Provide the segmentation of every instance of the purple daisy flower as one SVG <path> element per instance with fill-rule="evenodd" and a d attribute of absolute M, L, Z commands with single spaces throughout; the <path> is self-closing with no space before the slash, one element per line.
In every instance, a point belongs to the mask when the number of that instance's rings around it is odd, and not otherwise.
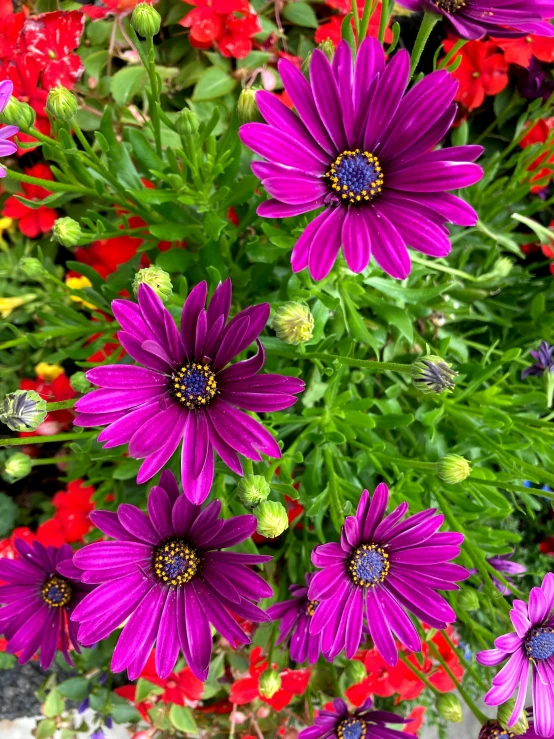
<path fill-rule="evenodd" d="M 97 438 L 109 448 L 128 443 L 130 457 L 144 460 L 137 477 L 139 484 L 149 480 L 163 467 L 182 441 L 181 471 L 184 491 L 192 502 L 200 503 L 208 496 L 214 473 L 214 449 L 231 470 L 239 475 L 243 473 L 238 453 L 254 461 L 261 461 L 260 452 L 278 459 L 282 454 L 273 436 L 258 422 L 244 411 L 266 412 L 286 409 L 296 402 L 295 394 L 304 390 L 304 382 L 296 378 L 273 374 L 258 375 L 265 362 L 265 351 L 258 337 L 267 322 L 270 305 L 264 304 L 245 308 L 226 325 L 231 303 L 232 287 L 229 279 L 216 288 L 208 308 L 204 309 L 208 288 L 205 282 L 199 283 L 190 293 L 183 307 L 180 333 L 168 309 L 149 286 L 141 284 L 138 290 L 138 305 L 131 301 L 115 300 L 112 304 L 115 317 L 123 328 L 118 337 L 124 349 L 142 366 L 123 364 L 98 367 L 86 373 L 88 380 L 101 388 L 88 394 L 76 403 L 79 414 L 74 424 L 85 427 L 107 425 Z M 256 340 L 258 353 L 249 359 L 230 365 L 231 360 L 250 346 Z"/>
<path fill-rule="evenodd" d="M 333 703 L 334 711 L 322 709 L 314 719 L 314 725 L 300 732 L 299 739 L 407 739 L 407 733 L 388 728 L 386 724 L 407 724 L 406 720 L 396 714 L 383 711 L 372 710 L 373 703 L 371 699 L 366 700 L 361 707 L 353 712 L 349 712 L 346 703 L 340 699 L 335 699 Z"/>
<path fill-rule="evenodd" d="M 0 633 L 4 634 L 8 642 L 6 649 L 8 653 L 19 653 L 19 664 L 25 664 L 40 648 L 40 664 L 43 669 L 48 669 L 53 661 L 59 644 L 67 663 L 73 665 L 69 652 L 70 646 L 80 653 L 77 637 L 77 626 L 69 620 L 75 608 L 91 590 L 92 586 L 80 583 L 80 573 L 72 564 L 73 551 L 69 545 L 44 547 L 39 541 L 31 544 L 16 539 L 15 546 L 20 556 L 13 560 L 4 559 L 0 560 L 0 579 L 7 584 L 0 585 Z"/>
<path fill-rule="evenodd" d="M 398 653 L 393 633 L 407 649 L 418 652 L 421 648 L 420 638 L 406 611 L 410 612 L 434 628 L 443 629 L 457 618 L 447 601 L 435 590 L 458 590 L 456 583 L 470 576 L 465 568 L 448 562 L 459 555 L 463 534 L 438 531 L 445 517 L 436 513 L 436 509 L 425 510 L 400 522 L 408 509 L 408 503 L 402 503 L 389 515 L 385 516 L 389 495 L 387 486 L 381 482 L 370 499 L 368 491 L 363 491 L 355 516 L 347 517 L 342 529 L 340 543 L 329 543 L 316 547 L 312 553 L 312 563 L 323 570 L 314 575 L 309 587 L 308 598 L 320 602 L 311 621 L 311 634 L 322 633 L 322 651 L 332 659 L 345 648 L 347 658 L 352 659 L 361 641 L 365 614 L 370 635 L 378 652 L 392 666 L 397 665 Z"/>
<path fill-rule="evenodd" d="M 192 672 L 201 680 L 207 679 L 212 648 L 211 624 L 234 646 L 250 640 L 239 626 L 232 614 L 254 622 L 268 621 L 267 615 L 252 602 L 272 595 L 272 589 L 250 566 L 270 561 L 272 557 L 220 551 L 241 543 L 254 533 L 257 522 L 253 515 L 238 516 L 224 521 L 218 518 L 222 502 L 214 500 L 203 509 L 180 494 L 174 475 L 166 470 L 161 474 L 160 485 L 152 487 L 148 499 L 148 516 L 133 505 L 121 504 L 116 512 L 96 511 L 89 514 L 96 527 L 116 540 L 88 544 L 74 555 L 74 565 L 79 568 L 84 582 L 101 584 L 76 609 L 71 618 L 80 623 L 78 634 L 81 644 L 91 645 L 105 638 L 127 620 L 114 651 L 111 667 L 115 673 L 126 669 L 132 681 L 140 675 L 156 641 L 156 671 L 163 680 L 172 671 L 181 649 Z"/>
<path fill-rule="evenodd" d="M 554 17 L 554 2 L 550 0 L 398 0 L 399 4 L 413 11 L 423 11 L 442 15 L 447 22 L 447 30 L 456 36 L 467 39 L 479 39 L 487 35 L 499 37 L 517 37 L 533 34 L 541 36 L 554 36 L 554 28 L 546 19 Z"/>
<path fill-rule="evenodd" d="M 288 643 L 291 659 L 298 663 L 302 663 L 308 660 L 310 664 L 315 664 L 321 653 L 321 635 L 310 634 L 309 627 L 313 616 L 318 605 L 318 601 L 311 601 L 308 597 L 308 589 L 314 573 L 306 573 L 305 578 L 306 586 L 291 585 L 289 589 L 292 599 L 274 604 L 266 611 L 271 620 L 280 620 L 279 629 L 279 637 L 276 644 Z"/>
<path fill-rule="evenodd" d="M 521 378 L 524 379 L 529 376 L 542 376 L 546 371 L 550 372 L 554 372 L 554 357 L 553 359 L 554 346 L 550 346 L 547 341 L 542 341 L 537 351 L 533 350 L 529 352 L 536 361 L 533 365 L 531 365 L 522 371 Z"/>
<path fill-rule="evenodd" d="M 486 561 L 495 569 L 505 577 L 503 578 L 512 584 L 512 577 L 523 575 L 526 571 L 526 566 L 511 561 L 514 551 L 504 555 L 497 555 L 487 558 Z M 492 576 L 493 583 L 496 588 L 502 595 L 509 596 L 511 593 L 510 589 L 499 580 Z M 478 569 L 470 569 L 470 574 L 475 575 L 478 573 Z"/>
<path fill-rule="evenodd" d="M 497 720 L 489 720 L 481 729 L 478 739 L 516 739 L 516 734 L 513 733 L 503 728 Z M 529 720 L 529 729 L 523 734 L 517 735 L 522 739 L 539 739 L 539 735 L 535 731 L 533 721 Z"/>
<path fill-rule="evenodd" d="M 432 151 L 448 132 L 457 110 L 453 100 L 458 84 L 447 71 L 434 71 L 404 95 L 410 78 L 410 58 L 407 50 L 398 51 L 386 65 L 384 52 L 377 39 L 369 38 L 362 41 L 353 67 L 351 49 L 345 41 L 339 43 L 331 66 L 322 51 L 313 51 L 310 66 L 310 84 L 289 60 L 279 60 L 279 71 L 298 116 L 268 92 L 258 91 L 256 101 L 267 124 L 251 123 L 242 126 L 239 133 L 243 143 L 266 161 L 252 163 L 252 169 L 272 198 L 258 207 L 258 215 L 279 219 L 324 208 L 308 226 L 294 247 L 291 260 L 293 272 L 307 268 L 314 279 L 323 279 L 333 266 L 341 245 L 349 268 L 356 273 L 365 270 L 372 254 L 377 264 L 390 275 L 403 280 L 411 270 L 407 245 L 431 257 L 445 257 L 451 249 L 446 222 L 469 226 L 477 222 L 477 213 L 461 199 L 446 192 L 474 184 L 483 176 L 482 168 L 472 162 L 484 151 L 481 146 L 458 146 Z"/>
<path fill-rule="evenodd" d="M 488 666 L 495 666 L 508 659 L 506 664 L 493 679 L 491 689 L 485 697 L 485 704 L 496 707 L 508 700 L 517 689 L 517 697 L 512 715 L 508 723 L 508 728 L 515 724 L 523 708 L 526 695 L 529 672 L 531 668 L 532 676 L 533 710 L 535 731 L 542 737 L 551 737 L 554 732 L 554 573 L 547 573 L 540 588 L 535 586 L 531 591 L 528 604 L 515 599 L 509 616 L 516 631 L 501 636 L 495 640 L 495 649 L 482 651 L 476 655 L 479 663 Z"/>
<path fill-rule="evenodd" d="M 17 133 L 20 129 L 16 126 L 11 125 L 9 126 L 4 126 L 0 128 L 0 157 L 7 156 L 14 154 L 17 150 L 17 146 L 14 142 L 6 140 Z M 13 84 L 10 80 L 5 80 L 0 83 L 0 114 L 4 111 L 13 92 Z M 5 177 L 6 171 L 0 165 L 0 178 Z"/>

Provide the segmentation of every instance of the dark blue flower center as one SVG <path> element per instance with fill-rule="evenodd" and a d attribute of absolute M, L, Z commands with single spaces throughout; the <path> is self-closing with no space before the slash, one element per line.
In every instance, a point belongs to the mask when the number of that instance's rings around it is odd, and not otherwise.
<path fill-rule="evenodd" d="M 42 598 L 47 605 L 56 608 L 60 608 L 66 606 L 72 598 L 72 589 L 69 583 L 64 579 L 58 576 L 53 576 L 46 581 L 42 587 L 41 592 Z"/>
<path fill-rule="evenodd" d="M 516 735 L 509 731 L 501 727 L 497 721 L 490 721 L 482 727 L 479 735 L 479 739 L 514 739 Z"/>
<path fill-rule="evenodd" d="M 353 151 L 345 151 L 336 158 L 326 175 L 330 182 L 330 186 L 343 201 L 354 204 L 360 204 L 371 200 L 381 191 L 383 183 L 383 175 L 378 159 L 371 153 L 357 149 Z"/>
<path fill-rule="evenodd" d="M 215 374 L 209 366 L 197 363 L 188 363 L 179 370 L 173 374 L 171 384 L 171 393 L 180 403 L 191 410 L 207 406 L 216 393 L 217 385 Z"/>
<path fill-rule="evenodd" d="M 535 660 L 546 660 L 554 655 L 554 628 L 544 627 L 541 627 L 530 630 L 527 634 L 525 641 L 525 648 L 528 657 Z"/>
<path fill-rule="evenodd" d="M 436 6 L 440 9 L 448 13 L 454 13 L 463 8 L 466 4 L 465 0 L 434 0 Z"/>
<path fill-rule="evenodd" d="M 174 539 L 156 548 L 154 554 L 153 566 L 155 574 L 163 583 L 173 586 L 179 586 L 188 582 L 196 575 L 200 562 L 196 552 L 193 548 L 181 539 Z"/>
<path fill-rule="evenodd" d="M 352 718 L 341 721 L 337 728 L 336 732 L 339 739 L 365 739 L 367 732 L 367 726 L 366 722 L 360 719 Z"/>
<path fill-rule="evenodd" d="M 319 601 L 314 600 L 312 601 L 308 601 L 306 607 L 306 614 L 311 617 L 314 615 L 316 609 L 319 604 Z"/>
<path fill-rule="evenodd" d="M 368 587 L 372 587 L 384 581 L 390 568 L 390 564 L 387 553 L 380 547 L 374 544 L 364 544 L 356 549 L 348 563 L 348 568 L 351 579 L 357 585 Z"/>

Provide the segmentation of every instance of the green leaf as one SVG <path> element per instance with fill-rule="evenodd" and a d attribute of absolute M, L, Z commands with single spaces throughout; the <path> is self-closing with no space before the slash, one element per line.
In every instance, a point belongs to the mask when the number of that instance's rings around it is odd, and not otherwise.
<path fill-rule="evenodd" d="M 198 735 L 198 729 L 190 709 L 183 706 L 175 705 L 175 704 L 171 706 L 169 717 L 172 724 L 176 729 L 183 732 Z"/>
<path fill-rule="evenodd" d="M 127 66 L 115 73 L 111 79 L 111 94 L 115 101 L 121 106 L 125 106 L 138 94 L 146 87 L 148 80 L 148 74 L 145 68 L 141 66 Z"/>
<path fill-rule="evenodd" d="M 52 689 L 45 700 L 42 711 L 47 718 L 53 718 L 58 716 L 65 710 L 65 701 L 61 696 L 57 689 Z"/>
<path fill-rule="evenodd" d="M 126 480 L 134 478 L 138 472 L 140 465 L 140 461 L 131 459 L 126 460 L 115 468 L 112 474 L 113 478 L 117 480 Z"/>
<path fill-rule="evenodd" d="M 389 297 L 401 300 L 407 303 L 419 304 L 428 302 L 439 296 L 443 293 L 452 288 L 452 283 L 426 288 L 407 288 L 400 285 L 395 281 L 377 277 L 373 277 L 364 280 L 364 284 L 372 286 Z"/>
<path fill-rule="evenodd" d="M 164 693 L 164 689 L 157 685 L 143 678 L 139 678 L 136 689 L 135 702 L 139 703 L 143 701 L 150 695 L 160 695 Z"/>
<path fill-rule="evenodd" d="M 107 65 L 109 57 L 109 52 L 106 50 L 100 50 L 88 55 L 84 60 L 85 71 L 90 76 L 98 80 L 100 77 L 105 66 Z"/>
<path fill-rule="evenodd" d="M 309 4 L 304 2 L 288 2 L 283 12 L 284 18 L 295 25 L 311 28 L 318 28 L 318 21 L 315 12 Z"/>
<path fill-rule="evenodd" d="M 35 734 L 36 739 L 47 739 L 53 736 L 56 731 L 57 726 L 55 720 L 51 719 L 45 719 L 38 722 L 36 727 Z"/>
<path fill-rule="evenodd" d="M 11 532 L 14 527 L 16 518 L 18 511 L 18 507 L 10 497 L 4 493 L 0 493 L 0 537 L 5 537 Z"/>
<path fill-rule="evenodd" d="M 82 701 L 86 698 L 89 692 L 89 681 L 84 677 L 73 677 L 61 683 L 57 686 L 57 690 L 61 696 L 71 699 L 71 700 Z"/>
<path fill-rule="evenodd" d="M 229 76 L 225 71 L 217 67 L 212 67 L 206 70 L 196 85 L 194 91 L 192 98 L 196 102 L 216 99 L 230 93 L 236 85 L 236 81 Z"/>
<path fill-rule="evenodd" d="M 168 223 L 150 225 L 149 231 L 152 235 L 161 240 L 168 241 L 180 241 L 186 239 L 186 238 L 190 232 L 190 227 L 184 224 L 172 223 L 168 222 Z"/>

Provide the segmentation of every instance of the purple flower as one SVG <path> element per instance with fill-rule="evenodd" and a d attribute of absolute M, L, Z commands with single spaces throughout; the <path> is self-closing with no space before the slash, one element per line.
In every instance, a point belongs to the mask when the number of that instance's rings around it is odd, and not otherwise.
<path fill-rule="evenodd" d="M 80 623 L 78 635 L 81 644 L 90 645 L 104 639 L 126 621 L 114 651 L 111 667 L 115 673 L 126 669 L 132 681 L 140 675 L 156 641 L 156 671 L 163 680 L 173 669 L 181 649 L 192 672 L 202 681 L 207 678 L 212 648 L 211 623 L 233 646 L 250 641 L 231 613 L 254 622 L 268 621 L 267 615 L 252 602 L 272 595 L 272 589 L 248 566 L 268 562 L 272 557 L 219 551 L 238 544 L 252 535 L 257 527 L 254 515 L 244 515 L 225 520 L 218 519 L 222 502 L 214 500 L 204 508 L 193 504 L 179 490 L 174 476 L 167 470 L 162 473 L 159 486 L 152 487 L 148 499 L 148 516 L 133 505 L 121 504 L 117 512 L 97 511 L 91 513 L 91 519 L 100 530 L 116 540 L 91 543 L 74 554 L 74 564 L 80 569 L 83 582 L 101 583 L 76 609 L 72 618 Z"/>
<path fill-rule="evenodd" d="M 510 618 L 516 631 L 501 636 L 495 640 L 495 649 L 483 651 L 477 654 L 477 661 L 486 666 L 495 666 L 508 659 L 506 664 L 493 679 L 491 689 L 485 697 L 485 704 L 492 706 L 500 705 L 509 699 L 518 688 L 514 710 L 508 723 L 508 727 L 515 724 L 523 708 L 526 694 L 529 672 L 531 668 L 532 676 L 533 710 L 535 731 L 542 737 L 551 737 L 554 733 L 554 614 L 554 573 L 547 573 L 540 588 L 534 587 L 531 591 L 528 605 L 521 600 L 514 600 Z"/>
<path fill-rule="evenodd" d="M 257 104 L 268 125 L 254 122 L 240 127 L 241 141 L 266 161 L 252 163 L 252 169 L 272 198 L 258 207 L 258 215 L 280 219 L 324 208 L 308 226 L 294 247 L 291 260 L 293 272 L 307 268 L 314 279 L 323 279 L 333 266 L 341 245 L 349 268 L 356 273 L 366 269 L 371 256 L 389 275 L 403 280 L 411 269 L 407 245 L 431 257 L 445 257 L 451 249 L 446 222 L 469 226 L 477 222 L 477 213 L 461 199 L 445 192 L 474 184 L 482 178 L 482 169 L 472 162 L 484 151 L 481 146 L 458 146 L 432 151 L 448 132 L 457 110 L 453 100 L 458 84 L 447 71 L 434 71 L 404 95 L 410 76 L 410 57 L 406 50 L 398 51 L 387 65 L 383 50 L 377 39 L 369 38 L 362 42 L 353 68 L 351 50 L 346 42 L 339 43 L 331 66 L 322 51 L 313 51 L 310 67 L 310 84 L 289 60 L 280 60 L 279 69 L 286 90 L 298 112 L 297 116 L 269 92 L 257 92 Z"/>
<path fill-rule="evenodd" d="M 504 576 L 504 579 L 511 583 L 512 581 L 512 577 L 522 575 L 526 572 L 526 567 L 518 563 L 510 561 L 513 554 L 513 552 L 505 555 L 500 555 L 487 558 L 487 562 L 494 568 Z M 503 595 L 510 595 L 510 589 L 500 581 L 493 577 L 491 578 L 497 590 Z"/>
<path fill-rule="evenodd" d="M 443 15 L 447 23 L 447 30 L 456 36 L 467 39 L 479 39 L 486 35 L 509 38 L 515 38 L 531 34 L 542 36 L 554 36 L 554 28 L 546 19 L 554 17 L 554 2 L 550 0 L 398 0 L 399 4 L 413 11 L 423 11 Z"/>
<path fill-rule="evenodd" d="M 502 728 L 498 721 L 494 720 L 489 720 L 481 729 L 478 739 L 516 739 L 516 735 Z M 539 739 L 539 735 L 535 731 L 533 721 L 529 720 L 529 728 L 523 735 L 519 735 L 520 739 Z"/>
<path fill-rule="evenodd" d="M 313 616 L 318 605 L 318 601 L 311 601 L 308 597 L 308 588 L 313 577 L 313 573 L 307 573 L 305 577 L 306 586 L 291 585 L 289 590 L 292 595 L 292 599 L 274 604 L 268 609 L 267 614 L 271 620 L 280 620 L 277 644 L 288 643 L 291 658 L 296 662 L 301 663 L 308 660 L 310 664 L 315 664 L 321 653 L 321 635 L 310 634 L 309 627 Z"/>
<path fill-rule="evenodd" d="M 554 372 L 554 361 L 553 356 L 554 346 L 550 346 L 545 340 L 540 345 L 537 351 L 532 350 L 529 352 L 536 361 L 522 372 L 521 376 L 522 380 L 529 376 L 542 376 L 547 371 Z"/>
<path fill-rule="evenodd" d="M 371 699 L 366 700 L 360 708 L 350 713 L 345 702 L 337 698 L 333 701 L 334 711 L 322 709 L 314 719 L 314 725 L 300 732 L 298 739 L 407 739 L 407 733 L 388 728 L 386 724 L 405 724 L 409 722 L 395 714 L 383 711 L 372 710 L 373 703 Z"/>
<path fill-rule="evenodd" d="M 420 638 L 406 611 L 439 630 L 457 619 L 449 603 L 435 590 L 458 590 L 457 582 L 470 576 L 465 568 L 448 562 L 459 555 L 464 535 L 457 533 L 437 533 L 445 517 L 436 513 L 436 509 L 425 510 L 400 522 L 409 507 L 403 502 L 389 515 L 385 516 L 389 496 L 387 486 L 381 482 L 370 499 L 368 491 L 363 491 L 355 516 L 347 517 L 341 532 L 341 543 L 329 543 L 316 547 L 312 554 L 312 563 L 323 570 L 314 575 L 309 587 L 308 598 L 320 602 L 311 621 L 310 633 L 322 633 L 322 651 L 332 659 L 344 648 L 349 659 L 353 657 L 360 644 L 365 613 L 370 634 L 377 650 L 390 665 L 397 665 L 398 654 L 394 636 L 409 650 L 420 651 Z"/>
<path fill-rule="evenodd" d="M 73 664 L 69 654 L 70 646 L 80 653 L 77 637 L 77 626 L 69 620 L 75 608 L 92 588 L 80 582 L 80 573 L 72 564 L 73 551 L 69 545 L 44 547 L 39 541 L 29 544 L 21 540 L 16 540 L 15 545 L 20 556 L 13 560 L 4 559 L 0 560 L 0 579 L 6 583 L 0 586 L 0 633 L 4 634 L 8 642 L 6 649 L 7 653 L 19 653 L 19 663 L 23 664 L 29 661 L 40 647 L 40 666 L 47 670 L 53 662 L 59 642 L 63 654 L 69 665 Z"/>
<path fill-rule="evenodd" d="M 6 140 L 19 132 L 19 127 L 11 125 L 0 128 L 0 156 L 8 156 L 17 152 L 17 146 L 14 142 Z M 10 80 L 5 80 L 0 83 L 0 114 L 4 111 L 13 92 L 13 84 Z M 0 178 L 5 177 L 6 171 L 0 165 Z"/>
<path fill-rule="evenodd" d="M 287 408 L 296 402 L 295 394 L 303 390 L 304 382 L 296 378 L 273 374 L 257 375 L 265 363 L 265 351 L 257 337 L 265 326 L 269 313 L 269 304 L 246 307 L 226 325 L 233 291 L 229 279 L 216 288 L 208 308 L 204 309 L 208 287 L 203 281 L 191 291 L 183 307 L 180 333 L 168 310 L 149 286 L 141 284 L 138 290 L 138 305 L 130 301 L 116 300 L 112 303 L 114 314 L 124 330 L 117 334 L 123 347 L 140 365 L 113 365 L 98 367 L 87 372 L 87 379 L 100 387 L 79 400 L 76 406 L 80 413 L 74 424 L 81 426 L 108 425 L 97 438 L 109 448 L 128 443 L 130 457 L 144 460 L 137 478 L 138 483 L 146 482 L 163 467 L 182 441 L 181 474 L 185 493 L 192 502 L 200 503 L 208 496 L 214 473 L 214 449 L 235 474 L 243 475 L 238 453 L 254 461 L 261 461 L 260 452 L 276 458 L 282 456 L 277 442 L 263 426 L 239 408 L 249 411 L 275 411 Z M 231 360 L 257 340 L 258 353 L 249 359 L 229 366 Z"/>

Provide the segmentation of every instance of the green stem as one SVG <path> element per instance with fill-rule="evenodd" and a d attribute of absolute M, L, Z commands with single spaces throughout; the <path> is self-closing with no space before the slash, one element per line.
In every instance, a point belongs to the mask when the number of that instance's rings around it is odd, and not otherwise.
<path fill-rule="evenodd" d="M 374 0 L 365 0 L 364 8 L 362 17 L 359 28 L 358 45 L 361 43 L 366 36 L 369 23 L 375 9 L 376 5 Z"/>
<path fill-rule="evenodd" d="M 333 456 L 332 452 L 327 447 L 324 451 L 324 457 L 328 480 L 329 496 L 330 501 L 331 517 L 336 530 L 340 532 L 343 522 L 342 508 L 340 498 L 334 467 Z"/>
<path fill-rule="evenodd" d="M 442 61 L 438 64 L 438 69 L 443 69 L 447 67 L 450 62 L 460 49 L 468 43 L 468 40 L 464 39 L 458 39 L 458 40 Z"/>
<path fill-rule="evenodd" d="M 40 186 L 51 192 L 56 192 L 65 193 L 72 192 L 87 195 L 97 195 L 95 190 L 71 184 L 41 179 L 20 173 L 11 169 L 5 168 L 6 176 L 16 181 Z"/>
<path fill-rule="evenodd" d="M 37 436 L 17 438 L 10 438 L 0 439 L 0 447 L 18 446 L 22 446 L 30 444 L 36 444 L 60 442 L 83 439 L 93 438 L 97 436 L 97 431 L 92 432 L 78 433 L 65 433 L 49 436 Z"/>
<path fill-rule="evenodd" d="M 47 465 L 53 464 L 66 463 L 71 461 L 75 458 L 68 456 L 59 456 L 61 457 L 56 457 L 32 460 L 32 467 Z"/>
<path fill-rule="evenodd" d="M 47 403 L 46 408 L 48 412 L 66 409 L 73 408 L 79 398 L 74 398 L 68 400 L 55 402 Z"/>
<path fill-rule="evenodd" d="M 456 654 L 459 660 L 466 670 L 472 677 L 483 692 L 487 692 L 489 688 L 483 681 L 478 673 L 471 664 L 464 656 L 462 650 L 456 646 L 446 630 L 442 630 L 442 634 L 451 648 Z"/>
<path fill-rule="evenodd" d="M 423 672 L 413 665 L 413 663 L 401 652 L 399 652 L 399 658 L 408 668 L 412 673 L 418 677 L 420 681 L 424 683 L 428 689 L 432 691 L 437 697 L 441 695 L 441 692 L 434 686 L 430 682 L 427 677 Z"/>
<path fill-rule="evenodd" d="M 360 42 L 360 21 L 357 3 L 357 0 L 351 0 L 351 8 L 352 16 L 354 21 L 355 29 L 358 40 L 358 45 Z M 366 0 L 366 2 L 370 2 L 370 0 Z"/>
<path fill-rule="evenodd" d="M 337 361 L 343 365 L 365 369 L 372 372 L 390 371 L 406 374 L 411 374 L 411 364 L 405 364 L 367 360 L 361 360 L 352 358 L 337 356 L 332 354 L 320 352 L 310 353 L 303 354 L 302 359 L 318 359 L 332 361 Z"/>
<path fill-rule="evenodd" d="M 426 12 L 421 23 L 411 56 L 410 79 L 412 78 L 416 70 L 427 42 L 434 27 L 440 19 L 440 16 L 436 14 Z"/>
<path fill-rule="evenodd" d="M 383 45 L 386 31 L 392 8 L 388 0 L 382 0 L 381 9 L 381 14 L 378 39 L 382 46 Z"/>
<path fill-rule="evenodd" d="M 150 113 L 158 157 L 162 155 L 161 127 L 159 112 L 157 107 L 157 103 L 160 93 L 160 89 L 158 83 L 158 76 L 155 67 L 155 54 L 153 40 L 153 36 L 147 37 L 148 63 L 147 69 L 150 81 L 152 96 L 151 98 L 152 102 Z"/>
<path fill-rule="evenodd" d="M 408 468 L 427 470 L 437 473 L 438 463 L 408 458 L 403 458 L 391 457 L 390 455 L 372 451 L 372 455 L 385 462 Z"/>

